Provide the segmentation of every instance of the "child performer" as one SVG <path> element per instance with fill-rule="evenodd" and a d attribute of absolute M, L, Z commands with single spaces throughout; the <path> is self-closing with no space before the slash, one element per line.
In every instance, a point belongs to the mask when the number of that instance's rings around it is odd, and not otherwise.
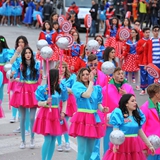
<path fill-rule="evenodd" d="M 14 50 L 9 49 L 8 44 L 7 46 L 7 42 L 5 38 L 6 37 L 4 37 L 0 35 L 0 72 L 2 72 L 3 76 L 2 86 L 1 84 L 0 89 L 0 118 L 4 117 L 4 115 L 2 109 L 2 103 L 4 91 L 4 84 L 7 84 L 8 82 L 8 80 L 6 76 L 6 72 L 4 70 L 4 65 L 8 62 L 9 62 L 14 53 Z"/>
<path fill-rule="evenodd" d="M 42 160 L 51 160 L 54 152 L 55 146 L 56 136 L 61 135 L 66 132 L 67 132 L 67 127 L 66 123 L 64 119 L 66 111 L 67 103 L 68 93 L 67 89 L 63 83 L 59 83 L 59 71 L 56 69 L 52 69 L 49 71 L 50 77 L 50 83 L 51 97 L 48 96 L 48 85 L 39 86 L 35 93 L 36 97 L 38 101 L 38 105 L 41 107 L 37 115 L 34 126 L 33 131 L 38 134 L 42 134 L 44 137 L 44 142 L 42 148 L 41 154 L 42 156 Z M 61 100 L 63 101 L 62 106 L 62 111 L 60 112 L 59 108 L 59 104 Z"/>
<path fill-rule="evenodd" d="M 99 115 L 97 114 L 97 110 L 99 109 L 103 112 L 107 112 L 109 108 L 105 108 L 101 105 L 102 99 L 102 88 L 99 86 L 94 86 L 94 74 L 87 68 L 81 68 L 77 76 L 77 82 L 73 85 L 72 90 L 76 98 L 76 99 L 78 110 L 73 116 L 71 119 L 71 124 L 69 132 L 70 136 L 77 137 L 78 145 L 78 147 L 77 160 L 81 160 L 84 159 L 89 160 L 91 156 L 94 146 L 95 140 L 104 136 L 104 133 L 105 127 L 103 123 L 102 124 Z"/>
<path fill-rule="evenodd" d="M 155 135 L 160 136 L 160 128 L 158 127 L 160 123 L 160 118 L 159 120 L 160 114 L 160 102 L 159 104 L 160 96 L 160 85 L 156 83 L 155 83 L 148 86 L 147 91 L 149 98 L 149 100 L 147 101 L 140 107 L 142 111 L 145 115 L 146 117 L 146 121 L 142 128 L 147 137 L 152 136 L 150 135 Z M 145 145 L 144 150 L 145 152 L 148 157 L 147 156 L 147 160 L 156 160 L 160 159 L 160 148 L 156 150 L 156 151 L 155 155 L 151 155 L 148 151 L 147 153 L 147 148 Z"/>
<path fill-rule="evenodd" d="M 111 114 L 109 122 L 113 127 L 113 130 L 121 130 L 125 135 L 125 139 L 124 143 L 118 146 L 114 146 L 111 142 L 109 150 L 104 154 L 103 160 L 112 160 L 114 159 L 119 160 L 123 159 L 124 160 L 146 160 L 146 158 L 142 150 L 143 148 L 143 144 L 140 139 L 141 138 L 145 143 L 154 155 L 155 151 L 153 147 L 142 130 L 142 126 L 145 122 L 145 116 L 139 108 L 138 108 L 136 100 L 134 95 L 132 94 L 124 94 L 120 100 L 119 103 L 119 108 L 116 108 Z"/>
<path fill-rule="evenodd" d="M 18 63 L 18 61 L 15 61 L 12 66 L 12 72 L 11 79 L 16 78 L 20 73 L 20 81 L 18 85 L 17 84 L 16 89 L 12 96 L 9 104 L 19 109 L 21 115 L 20 119 L 20 123 L 21 135 L 22 141 L 20 145 L 20 149 L 24 149 L 26 147 L 25 136 L 25 124 L 26 108 L 30 108 L 30 125 L 31 135 L 30 148 L 34 148 L 35 147 L 34 140 L 34 134 L 32 130 L 35 118 L 35 115 L 38 104 L 37 100 L 36 100 L 34 92 L 35 92 L 40 82 L 41 82 L 42 76 L 40 72 L 40 63 L 35 61 L 32 49 L 29 47 L 25 47 L 21 53 L 22 63 Z"/>

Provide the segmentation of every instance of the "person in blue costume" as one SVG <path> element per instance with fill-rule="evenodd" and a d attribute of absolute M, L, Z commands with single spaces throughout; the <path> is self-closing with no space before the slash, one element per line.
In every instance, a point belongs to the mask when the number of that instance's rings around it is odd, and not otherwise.
<path fill-rule="evenodd" d="M 10 0 L 5 0 L 3 3 L 2 7 L 1 8 L 1 12 L 3 16 L 1 20 L 1 25 L 3 25 L 4 23 L 5 26 L 10 25 L 10 18 L 12 9 L 10 5 Z"/>
<path fill-rule="evenodd" d="M 152 154 L 156 153 L 152 145 L 147 138 L 142 129 L 143 124 L 144 124 L 146 119 L 145 116 L 138 106 L 134 95 L 132 94 L 124 94 L 120 100 L 119 103 L 119 108 L 117 108 L 111 113 L 110 117 L 109 124 L 113 126 L 113 130 L 120 130 L 124 133 L 125 137 L 125 141 L 120 145 L 117 145 L 110 143 L 110 147 L 108 151 L 104 154 L 103 160 L 114 160 L 112 159 L 121 160 L 146 160 L 146 158 L 143 152 L 143 144 L 141 140 L 142 139 L 148 147 L 150 150 Z"/>
<path fill-rule="evenodd" d="M 8 64 L 10 60 L 14 53 L 14 50 L 10 49 L 9 48 L 6 40 L 4 36 L 0 35 L 0 71 L 2 72 L 3 76 L 3 81 L 1 86 L 0 87 L 0 107 L 1 107 L 3 99 L 4 89 L 4 84 L 7 84 L 8 82 L 8 80 L 6 76 L 6 71 L 4 70 L 4 66 L 7 62 Z"/>
<path fill-rule="evenodd" d="M 66 62 L 62 62 L 62 64 L 61 66 L 61 62 L 58 62 L 56 66 L 57 70 L 58 68 L 60 73 L 60 80 L 67 88 L 68 94 L 69 94 L 67 102 L 66 114 L 65 118 L 68 123 L 69 118 L 73 116 L 73 115 L 77 110 L 77 108 L 76 101 L 71 89 L 74 84 L 76 81 L 76 76 L 75 74 L 71 74 L 69 70 L 68 71 L 68 66 Z M 63 147 L 62 140 L 62 136 L 58 136 L 57 138 L 58 144 L 57 151 L 62 152 L 63 150 L 67 152 L 70 151 L 71 148 L 70 147 L 69 137 L 68 133 L 65 133 L 64 136 L 65 141 L 65 145 Z"/>
<path fill-rule="evenodd" d="M 31 26 L 33 19 L 32 17 L 33 11 L 35 9 L 35 5 L 33 1 L 32 0 L 28 0 L 28 7 L 24 18 L 23 23 L 27 25 L 29 27 L 30 24 Z"/>
<path fill-rule="evenodd" d="M 89 160 L 91 156 L 94 146 L 95 140 L 100 138 L 104 136 L 105 127 L 96 111 L 99 109 L 103 112 L 107 112 L 109 108 L 104 108 L 101 103 L 102 103 L 102 92 L 101 94 L 102 89 L 99 85 L 95 86 L 94 85 L 94 74 L 87 68 L 81 68 L 77 76 L 77 82 L 75 82 L 72 88 L 72 91 L 75 96 L 77 104 L 77 111 L 73 116 L 71 119 L 71 123 L 69 131 L 69 135 L 77 138 L 78 147 L 77 160 Z"/>
<path fill-rule="evenodd" d="M 22 62 L 20 63 L 17 61 L 14 62 L 12 66 L 12 72 L 10 78 L 13 79 L 14 79 L 18 77 L 18 75 L 20 75 L 19 82 L 12 96 L 9 104 L 19 109 L 21 115 L 20 119 L 20 123 L 21 135 L 22 141 L 20 145 L 20 149 L 24 149 L 26 147 L 25 134 L 25 125 L 26 109 L 29 108 L 30 110 L 30 124 L 31 136 L 30 147 L 31 149 L 35 147 L 34 138 L 34 134 L 32 129 L 34 123 L 36 110 L 38 106 L 38 103 L 35 97 L 34 91 L 35 92 L 38 86 L 41 82 L 42 78 L 42 72 L 40 69 L 40 63 L 37 61 L 35 61 L 32 49 L 29 47 L 25 47 L 22 52 L 21 54 Z"/>
<path fill-rule="evenodd" d="M 23 49 L 29 45 L 28 42 L 27 38 L 25 36 L 21 35 L 22 36 L 18 36 L 15 43 L 15 48 L 14 52 L 15 51 L 13 56 L 10 60 L 11 65 L 12 64 L 16 61 L 18 62 L 16 63 L 20 63 L 22 62 L 21 55 Z M 12 118 L 10 119 L 10 123 L 12 123 L 16 122 L 16 117 L 18 111 L 18 118 L 20 121 L 20 114 L 18 109 L 13 106 L 12 107 Z M 17 81 L 12 81 L 14 82 L 9 81 L 8 86 L 8 92 L 10 95 L 10 91 L 14 92 L 16 88 L 16 85 L 20 82 L 17 82 L 19 78 L 18 76 Z M 25 126 L 26 134 L 29 134 L 29 129 L 30 131 L 29 126 L 30 126 L 29 121 L 29 109 L 26 109 L 26 115 Z M 16 128 L 18 129 L 13 130 L 14 133 L 20 133 L 20 127 Z"/>
<path fill-rule="evenodd" d="M 50 79 L 50 85 L 51 97 L 49 97 L 48 92 L 48 85 L 38 86 L 38 87 L 35 93 L 36 98 L 38 102 L 38 106 L 40 106 L 40 109 L 37 115 L 34 125 L 33 131 L 38 134 L 40 134 L 44 136 L 44 141 L 41 152 L 42 160 L 50 160 L 52 159 L 55 148 L 55 144 L 56 138 L 58 135 L 62 135 L 63 133 L 67 132 L 67 124 L 64 118 L 65 118 L 66 109 L 67 105 L 68 93 L 67 89 L 63 83 L 59 83 L 59 71 L 56 69 L 52 69 L 49 71 Z M 62 108 L 61 113 L 59 107 L 60 101 L 64 101 L 62 103 Z"/>
<path fill-rule="evenodd" d="M 101 62 L 103 62 L 103 54 L 104 50 L 105 50 L 103 37 L 100 35 L 96 35 L 98 36 L 95 36 L 94 40 L 96 40 L 99 44 L 99 48 L 96 54 L 97 58 L 98 56 L 98 61 Z"/>
<path fill-rule="evenodd" d="M 22 7 L 20 6 L 20 2 L 17 0 L 12 0 L 10 1 L 11 7 L 11 26 L 15 25 L 19 26 L 19 23 L 20 17 L 22 14 Z"/>

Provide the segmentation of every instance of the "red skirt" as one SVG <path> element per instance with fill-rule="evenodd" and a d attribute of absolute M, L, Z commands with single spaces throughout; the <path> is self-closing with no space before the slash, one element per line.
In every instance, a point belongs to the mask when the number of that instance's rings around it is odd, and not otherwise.
<path fill-rule="evenodd" d="M 110 143 L 110 145 L 109 149 L 105 154 L 103 158 L 103 160 L 146 160 L 146 158 L 142 151 L 143 149 L 143 145 L 141 139 L 138 137 L 126 137 L 124 142 L 121 146 L 120 144 L 118 151 L 115 153 L 113 153 L 113 144 Z"/>
<path fill-rule="evenodd" d="M 50 135 L 56 136 L 61 135 L 64 133 L 68 131 L 67 123 L 66 122 L 64 118 L 63 123 L 64 124 L 60 124 L 60 116 L 59 109 L 57 108 L 51 108 L 51 112 L 50 113 L 49 108 L 41 107 L 39 111 L 38 112 L 37 116 L 35 120 L 33 128 L 33 132 L 35 132 L 35 133 L 44 135 L 44 136 L 49 134 Z"/>
<path fill-rule="evenodd" d="M 95 119 L 94 114 L 90 113 L 76 112 L 73 116 L 70 121 L 71 121 L 71 124 L 69 130 L 69 135 L 74 137 L 79 136 L 90 138 L 100 138 L 104 136 L 105 132 L 105 125 L 102 123 L 97 123 Z"/>
<path fill-rule="evenodd" d="M 18 106 L 24 106 L 22 107 L 29 108 L 38 107 L 38 101 L 37 101 L 35 96 L 35 92 L 38 86 L 38 82 L 34 84 L 30 84 L 18 82 L 15 90 L 12 96 L 11 95 L 10 105 L 15 107 L 16 108 L 20 107 Z"/>
<path fill-rule="evenodd" d="M 139 67 L 137 63 L 138 55 L 134 54 L 128 54 L 127 57 L 126 57 L 124 62 L 122 66 L 122 70 L 129 72 L 132 72 L 140 70 L 139 69 Z"/>

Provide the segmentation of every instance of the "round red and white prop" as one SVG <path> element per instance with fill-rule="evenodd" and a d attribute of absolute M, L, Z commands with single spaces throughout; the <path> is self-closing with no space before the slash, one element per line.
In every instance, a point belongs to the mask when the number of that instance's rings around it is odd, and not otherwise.
<path fill-rule="evenodd" d="M 125 18 L 126 18 L 130 19 L 131 13 L 132 12 L 128 11 L 127 12 L 125 16 Z"/>
<path fill-rule="evenodd" d="M 119 37 L 125 40 L 129 39 L 130 35 L 130 33 L 129 29 L 124 28 L 120 29 L 119 36 Z"/>
<path fill-rule="evenodd" d="M 159 78 L 160 76 L 160 69 L 155 65 L 151 63 L 146 66 L 146 70 L 151 76 L 155 78 Z"/>
<path fill-rule="evenodd" d="M 67 39 L 69 43 L 68 48 L 70 48 L 73 44 L 74 43 L 73 38 L 71 34 L 66 33 L 62 36 L 66 38 L 67 38 Z"/>
<path fill-rule="evenodd" d="M 86 28 L 90 28 L 92 24 L 92 18 L 90 14 L 87 14 L 84 19 L 84 24 Z"/>
<path fill-rule="evenodd" d="M 41 17 L 38 13 L 38 15 L 36 15 L 37 20 L 40 25 L 43 26 L 43 22 Z"/>
<path fill-rule="evenodd" d="M 72 28 L 72 26 L 71 22 L 67 21 L 64 21 L 61 25 L 61 29 L 64 33 L 68 33 Z"/>
<path fill-rule="evenodd" d="M 62 23 L 66 20 L 66 17 L 63 15 L 62 15 L 61 16 L 60 15 L 58 19 L 58 23 L 61 27 Z"/>

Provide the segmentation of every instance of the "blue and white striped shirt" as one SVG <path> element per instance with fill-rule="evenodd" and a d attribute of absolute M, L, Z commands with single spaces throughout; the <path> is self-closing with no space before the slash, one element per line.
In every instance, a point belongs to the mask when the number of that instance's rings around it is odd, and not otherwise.
<path fill-rule="evenodd" d="M 156 38 L 151 38 L 152 42 L 152 60 L 153 64 L 160 64 L 160 39 L 159 38 L 155 39 Z"/>

